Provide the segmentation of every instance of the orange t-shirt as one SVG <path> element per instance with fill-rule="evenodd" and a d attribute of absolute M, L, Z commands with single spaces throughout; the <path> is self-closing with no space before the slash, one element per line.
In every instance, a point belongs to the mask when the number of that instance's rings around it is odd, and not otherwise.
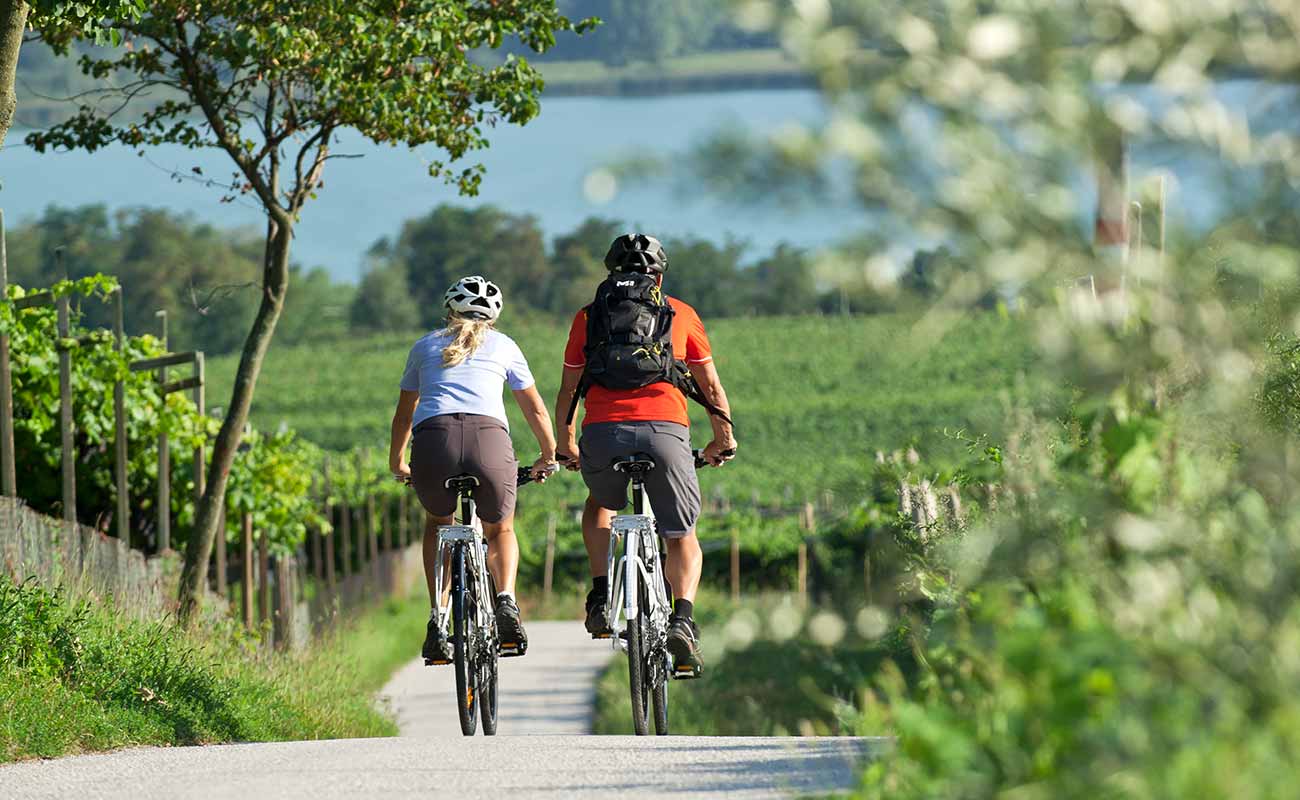
<path fill-rule="evenodd" d="M 665 421 L 689 425 L 687 400 L 680 390 L 665 382 L 658 382 L 639 389 L 627 390 L 612 390 L 593 384 L 586 395 L 583 425 L 604 422 L 635 421 Z M 676 298 L 668 297 L 667 301 L 675 311 L 672 333 L 673 356 L 690 364 L 702 364 L 712 361 L 710 345 L 701 319 L 692 307 Z M 564 357 L 564 367 L 572 369 L 582 369 L 586 362 L 584 350 L 587 340 L 587 316 L 585 309 L 578 312 L 572 324 Z"/>

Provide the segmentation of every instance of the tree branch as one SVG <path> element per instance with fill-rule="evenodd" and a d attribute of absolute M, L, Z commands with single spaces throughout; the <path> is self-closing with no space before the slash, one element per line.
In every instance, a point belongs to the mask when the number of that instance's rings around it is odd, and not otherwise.
<path fill-rule="evenodd" d="M 206 77 L 201 74 L 195 55 L 189 46 L 184 20 L 178 19 L 175 23 L 177 41 L 176 56 L 190 84 L 193 98 L 199 105 L 222 146 L 236 163 L 251 185 L 269 214 L 278 222 L 284 222 L 287 216 L 286 211 L 279 203 L 277 198 L 258 170 L 255 162 L 249 158 L 237 137 L 231 133 L 213 100 Z"/>

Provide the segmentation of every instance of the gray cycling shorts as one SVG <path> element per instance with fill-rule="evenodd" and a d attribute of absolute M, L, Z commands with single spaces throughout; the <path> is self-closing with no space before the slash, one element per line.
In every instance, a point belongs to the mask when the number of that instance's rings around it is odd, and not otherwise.
<path fill-rule="evenodd" d="M 618 511 L 628 506 L 629 477 L 611 467 L 615 459 L 642 453 L 652 457 L 657 467 L 646 476 L 645 485 L 649 501 L 659 525 L 661 535 L 667 538 L 682 538 L 693 531 L 701 511 L 701 495 L 690 442 L 689 428 L 677 423 L 654 421 L 592 423 L 583 428 L 580 444 L 581 471 L 592 498 L 603 508 Z"/>

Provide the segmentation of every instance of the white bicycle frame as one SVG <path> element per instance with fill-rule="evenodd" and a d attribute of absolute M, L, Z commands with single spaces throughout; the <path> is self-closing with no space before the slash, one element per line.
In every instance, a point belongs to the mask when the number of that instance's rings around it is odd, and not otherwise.
<path fill-rule="evenodd" d="M 469 555 L 467 574 L 477 601 L 475 605 L 475 630 L 481 633 L 493 629 L 495 620 L 494 613 L 490 606 L 492 601 L 486 562 L 487 542 L 483 535 L 481 524 L 474 511 L 473 502 L 468 501 L 470 524 L 457 524 L 438 526 L 438 547 L 434 570 L 437 593 L 437 617 L 439 626 L 445 636 L 450 636 L 451 603 L 450 598 L 451 581 L 450 568 L 452 551 L 455 544 L 465 542 L 471 544 L 466 550 Z"/>
<path fill-rule="evenodd" d="M 633 479 L 634 501 L 639 493 L 644 514 L 620 514 L 613 518 L 608 552 L 607 573 L 610 577 L 607 590 L 606 605 L 609 629 L 616 634 L 612 637 L 614 649 L 627 651 L 627 640 L 617 635 L 624 624 L 630 624 L 642 614 L 649 614 L 651 631 L 657 640 L 644 643 L 649 653 L 656 647 L 665 654 L 667 671 L 671 672 L 671 659 L 665 647 L 670 606 L 665 588 L 659 549 L 659 539 L 652 510 L 644 497 L 644 487 Z M 639 608 L 639 590 L 642 580 L 647 587 L 649 608 Z M 627 546 L 621 555 L 619 545 L 624 541 Z"/>

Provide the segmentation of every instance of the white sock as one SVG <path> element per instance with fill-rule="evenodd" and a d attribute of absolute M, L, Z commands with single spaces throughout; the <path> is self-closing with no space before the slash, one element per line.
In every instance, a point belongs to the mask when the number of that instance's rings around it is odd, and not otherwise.
<path fill-rule="evenodd" d="M 502 591 L 497 593 L 498 598 L 508 598 L 513 602 L 517 602 L 514 591 Z"/>

